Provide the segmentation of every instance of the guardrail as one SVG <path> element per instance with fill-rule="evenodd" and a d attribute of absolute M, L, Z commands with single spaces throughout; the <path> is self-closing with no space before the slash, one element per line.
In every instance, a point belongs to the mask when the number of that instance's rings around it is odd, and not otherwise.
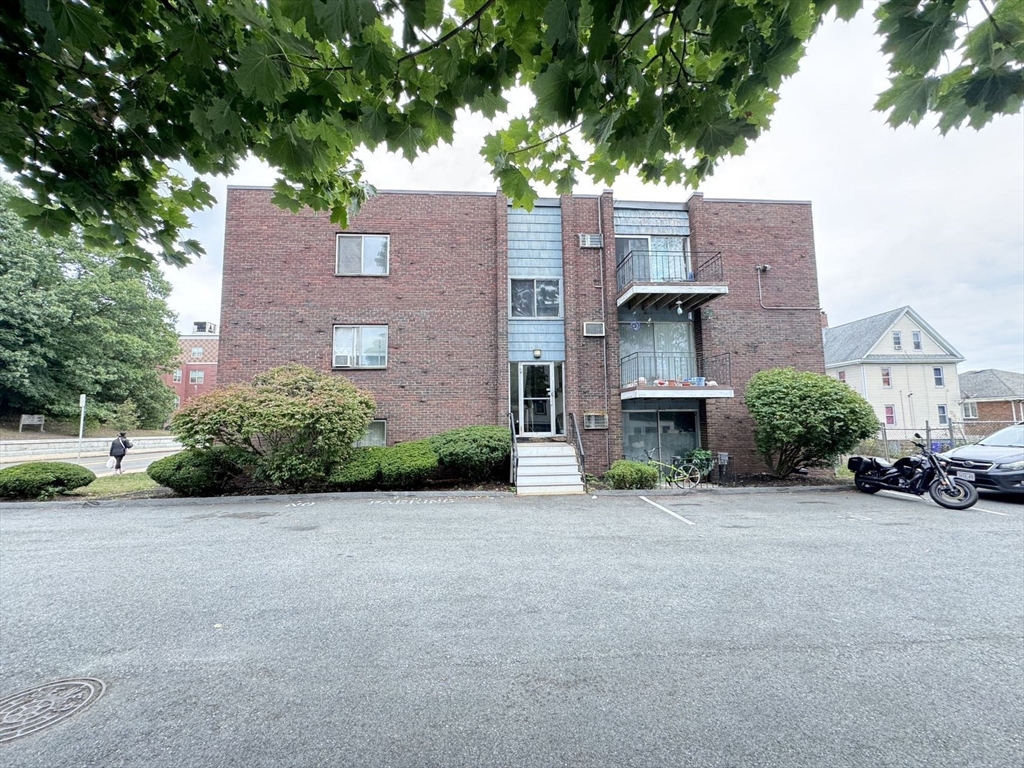
<path fill-rule="evenodd" d="M 567 437 L 574 441 L 577 453 L 577 462 L 585 492 L 589 492 L 587 475 L 585 468 L 585 455 L 582 443 L 581 435 L 574 412 L 569 412 L 569 418 L 568 422 L 569 430 Z"/>
<path fill-rule="evenodd" d="M 616 265 L 617 290 L 621 291 L 633 283 L 721 282 L 723 275 L 721 252 L 698 252 L 634 250 L 626 254 Z M 698 265 L 695 270 L 692 265 L 695 261 Z"/>
<path fill-rule="evenodd" d="M 510 430 L 511 442 L 510 469 L 510 484 L 514 485 L 516 482 L 518 463 L 518 456 L 517 439 L 514 415 L 510 410 L 507 415 Z"/>

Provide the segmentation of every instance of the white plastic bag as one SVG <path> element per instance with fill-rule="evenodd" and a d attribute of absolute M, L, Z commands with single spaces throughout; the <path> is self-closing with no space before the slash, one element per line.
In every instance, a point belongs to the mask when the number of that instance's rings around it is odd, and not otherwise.
<path fill-rule="evenodd" d="M 111 456 L 112 457 L 109 457 L 106 463 L 107 468 L 112 469 L 116 466 L 116 461 L 115 457 Z"/>

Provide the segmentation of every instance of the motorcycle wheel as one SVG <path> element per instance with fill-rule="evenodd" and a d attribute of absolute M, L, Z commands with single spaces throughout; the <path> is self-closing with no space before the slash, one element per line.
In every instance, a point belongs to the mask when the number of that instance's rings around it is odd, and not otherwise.
<path fill-rule="evenodd" d="M 935 480 L 929 487 L 929 494 L 934 501 L 945 508 L 960 510 L 972 507 L 978 500 L 979 496 L 975 487 L 967 482 L 958 478 L 949 478 L 954 486 L 952 490 L 945 487 L 940 480 Z"/>
<path fill-rule="evenodd" d="M 859 474 L 855 476 L 854 480 L 856 488 L 860 491 L 867 494 L 872 494 L 877 493 L 880 489 L 879 487 L 872 485 L 864 481 L 864 476 Z"/>

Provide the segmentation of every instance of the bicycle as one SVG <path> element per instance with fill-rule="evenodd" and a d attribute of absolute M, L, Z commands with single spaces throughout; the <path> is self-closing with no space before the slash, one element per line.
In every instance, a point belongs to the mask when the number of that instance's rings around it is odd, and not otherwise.
<path fill-rule="evenodd" d="M 654 449 L 645 450 L 647 457 L 647 464 L 654 466 L 670 485 L 687 490 L 693 488 L 700 483 L 702 476 L 701 468 L 693 463 L 683 463 L 681 457 L 674 455 L 671 465 L 653 458 Z"/>

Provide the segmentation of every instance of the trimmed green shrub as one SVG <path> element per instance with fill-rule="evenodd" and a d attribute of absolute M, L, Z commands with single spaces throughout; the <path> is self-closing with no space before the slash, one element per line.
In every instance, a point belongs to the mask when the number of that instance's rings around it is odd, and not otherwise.
<path fill-rule="evenodd" d="M 627 460 L 617 460 L 604 475 L 604 480 L 614 489 L 622 490 L 651 489 L 656 488 L 659 480 L 659 473 L 657 468 L 648 464 Z"/>
<path fill-rule="evenodd" d="M 73 464 L 61 462 L 36 462 L 23 464 L 0 470 L 0 497 L 22 499 L 46 499 L 71 490 L 91 484 L 97 477 L 93 472 L 83 467 Z"/>
<path fill-rule="evenodd" d="M 146 471 L 149 477 L 159 484 L 172 490 L 179 495 L 195 497 L 220 495 L 231 489 L 246 472 L 245 462 L 246 454 L 228 446 L 217 446 L 209 449 L 188 449 L 151 463 Z"/>
<path fill-rule="evenodd" d="M 800 467 L 832 467 L 840 454 L 848 452 L 861 440 L 872 436 L 877 432 L 879 424 L 873 409 L 861 396 L 847 385 L 826 375 L 786 368 L 759 371 L 748 382 L 745 395 L 746 406 L 753 419 L 757 450 L 775 477 L 785 478 Z"/>
<path fill-rule="evenodd" d="M 171 430 L 186 448 L 207 449 L 216 444 L 231 446 L 247 452 L 255 479 L 295 490 L 323 483 L 352 451 L 352 444 L 364 435 L 375 411 L 375 404 L 371 395 L 337 374 L 319 372 L 297 364 L 289 364 L 257 375 L 247 384 L 228 386 L 188 400 L 172 418 Z"/>
<path fill-rule="evenodd" d="M 431 446 L 436 453 L 442 465 L 449 474 L 468 480 L 484 480 L 506 475 L 511 448 L 511 439 L 508 427 L 490 426 L 472 426 L 448 431 L 429 439 Z"/>
<path fill-rule="evenodd" d="M 329 479 L 330 484 L 342 490 L 350 491 L 359 490 L 372 490 L 380 485 L 381 463 L 381 455 L 389 449 L 381 447 L 357 448 L 344 464 L 333 472 Z"/>
<path fill-rule="evenodd" d="M 439 460 L 428 439 L 399 444 L 379 451 L 380 462 L 381 486 L 387 488 L 413 490 L 422 487 L 426 480 L 438 472 Z"/>

